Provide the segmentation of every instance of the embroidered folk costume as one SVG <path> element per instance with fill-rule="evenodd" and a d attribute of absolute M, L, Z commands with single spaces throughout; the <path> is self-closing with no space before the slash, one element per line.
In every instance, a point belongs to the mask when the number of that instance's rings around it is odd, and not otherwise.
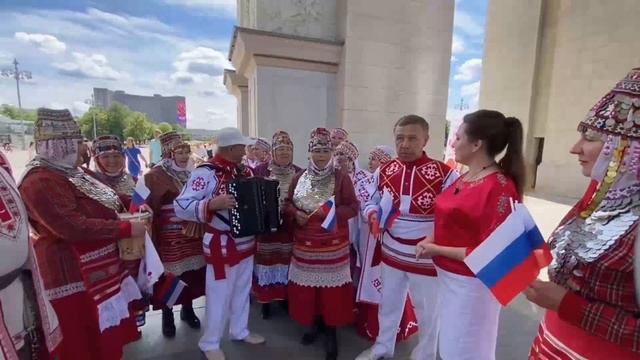
<path fill-rule="evenodd" d="M 640 215 L 640 68 L 635 68 L 592 108 L 579 125 L 579 131 L 589 138 L 602 139 L 604 145 L 592 170 L 592 185 L 583 198 L 568 214 L 549 239 L 554 259 L 549 267 L 549 279 L 568 290 L 556 311 L 547 310 L 530 352 L 530 359 L 640 359 L 640 301 L 634 279 L 634 267 L 638 266 L 638 250 L 634 251 Z"/>
<path fill-rule="evenodd" d="M 360 268 L 357 296 L 357 317 L 356 321 L 358 334 L 370 340 L 375 340 L 379 332 L 378 315 L 381 283 L 380 274 L 380 265 L 372 266 L 372 256 L 367 257 L 367 250 L 372 254 L 377 246 L 381 246 L 371 233 L 362 213 L 370 197 L 371 187 L 373 183 L 373 175 L 359 168 L 356 161 L 359 154 L 357 148 L 348 139 L 338 146 L 337 152 L 349 154 L 351 169 L 357 169 L 355 175 L 351 175 L 356 193 L 361 205 L 361 213 L 359 217 L 350 220 L 350 226 L 356 219 L 358 223 L 356 229 L 357 239 L 351 240 L 358 244 L 358 252 Z M 419 330 L 411 302 L 407 296 L 400 324 L 397 332 L 396 341 L 401 341 L 407 339 Z M 369 161 L 375 160 L 376 164 L 383 165 L 393 160 L 393 150 L 387 146 L 377 146 L 369 153 Z M 371 170 L 376 171 L 377 167 Z"/>
<path fill-rule="evenodd" d="M 373 357 L 393 356 L 398 326 L 400 325 L 408 290 L 420 327 L 418 344 L 412 353 L 412 359 L 435 359 L 438 327 L 436 271 L 431 260 L 415 258 L 417 243 L 433 232 L 434 203 L 436 196 L 450 184 L 456 177 L 455 173 L 442 162 L 429 158 L 425 153 L 414 162 L 404 162 L 397 158 L 381 166 L 374 175 L 371 198 L 366 204 L 364 215 L 368 217 L 376 211 L 385 190 L 393 196 L 393 207 L 399 211 L 399 216 L 382 235 L 381 256 L 382 265 L 381 270 L 382 294 L 378 311 L 379 331 L 375 344 L 370 350 Z M 378 256 L 374 256 L 374 262 L 378 261 Z"/>
<path fill-rule="evenodd" d="M 27 269 L 31 270 L 34 278 L 40 279 L 40 275 L 35 268 L 31 267 L 28 261 L 29 249 L 29 227 L 27 214 L 12 176 L 10 166 L 4 155 L 0 152 L 0 359 L 5 360 L 29 359 L 37 357 L 39 348 L 46 352 L 48 344 L 43 344 L 39 335 L 41 330 L 46 331 L 48 339 L 51 327 L 40 329 L 38 322 L 38 305 L 34 290 L 34 284 L 30 277 L 23 274 Z M 53 320 L 57 322 L 54 311 L 42 311 L 44 316 L 52 316 Z"/>
<path fill-rule="evenodd" d="M 38 234 L 34 241 L 35 266 L 39 268 L 45 293 L 57 315 L 62 333 L 60 344 L 55 352 L 49 354 L 49 358 L 72 359 L 121 359 L 123 346 L 136 339 L 138 335 L 134 320 L 129 311 L 129 304 L 132 300 L 141 299 L 141 295 L 135 281 L 124 267 L 118 253 L 117 240 L 132 237 L 131 222 L 118 220 L 117 212 L 123 207 L 117 194 L 110 188 L 91 177 L 78 168 L 78 150 L 81 139 L 80 130 L 68 110 L 39 109 L 34 134 L 38 154 L 29 164 L 19 187 L 33 230 Z"/>
<path fill-rule="evenodd" d="M 253 169 L 261 165 L 270 163 L 272 159 L 272 155 L 271 154 L 272 150 L 271 145 L 267 139 L 263 138 L 257 138 L 255 143 L 253 146 L 255 156 L 255 160 L 254 165 L 252 168 Z"/>
<path fill-rule="evenodd" d="M 351 180 L 346 172 L 334 168 L 332 158 L 322 169 L 315 164 L 311 153 L 315 151 L 331 152 L 330 132 L 323 128 L 318 128 L 312 131 L 308 148 L 310 159 L 308 167 L 294 178 L 289 189 L 285 207 L 286 215 L 290 222 L 295 224 L 293 230 L 294 242 L 293 253 L 289 274 L 289 315 L 300 324 L 309 326 L 321 321 L 328 326 L 326 348 L 328 359 L 337 357 L 337 341 L 335 327 L 349 325 L 353 320 L 353 308 L 354 292 L 350 270 L 350 262 L 348 220 L 356 216 L 359 208 Z M 328 230 L 321 226 L 329 212 L 322 215 L 317 210 L 333 197 L 334 201 L 336 227 Z M 307 223 L 302 226 L 295 221 L 297 212 L 305 213 L 308 217 Z M 317 332 L 316 327 L 302 339 L 306 343 L 314 342 Z"/>
<path fill-rule="evenodd" d="M 187 285 L 180 295 L 175 304 L 182 305 L 181 318 L 193 328 L 200 328 L 200 323 L 192 309 L 192 301 L 204 295 L 205 277 L 205 260 L 203 254 L 200 234 L 192 234 L 186 231 L 189 223 L 179 218 L 174 207 L 174 201 L 182 191 L 190 176 L 191 172 L 185 168 L 181 168 L 175 160 L 175 152 L 181 150 L 190 153 L 190 145 L 183 141 L 178 133 L 173 131 L 162 134 L 159 138 L 163 159 L 144 176 L 145 185 L 151 190 L 146 202 L 154 213 L 152 238 L 164 267 L 165 272 L 179 278 Z M 173 320 L 173 313 L 170 308 L 166 307 L 160 297 L 154 296 L 152 300 L 154 307 L 163 309 L 163 334 L 170 337 L 175 335 L 175 326 Z M 156 287 L 162 286 L 160 282 Z"/>
<path fill-rule="evenodd" d="M 206 262 L 206 320 L 204 333 L 199 343 L 199 347 L 209 359 L 223 359 L 220 344 L 228 319 L 230 323 L 229 330 L 232 339 L 253 343 L 265 342 L 262 338 L 248 331 L 249 297 L 251 288 L 255 247 L 255 236 L 235 238 L 230 234 L 229 209 L 215 211 L 209 210 L 209 203 L 217 197 L 226 195 L 226 185 L 232 180 L 239 177 L 249 177 L 253 175 L 252 170 L 241 165 L 241 158 L 237 163 L 220 155 L 221 148 L 233 151 L 236 146 L 253 144 L 252 140 L 245 138 L 236 128 L 225 128 L 218 131 L 215 136 L 218 152 L 214 158 L 194 170 L 182 192 L 174 202 L 177 216 L 185 220 L 204 224 L 205 230 L 202 244 Z"/>
<path fill-rule="evenodd" d="M 437 268 L 438 274 L 440 305 L 440 343 L 439 350 L 443 359 L 473 359 L 484 360 L 494 359 L 499 317 L 501 306 L 486 286 L 480 282 L 463 262 L 444 257 L 434 257 L 433 261 Z M 439 195 L 435 203 L 435 222 L 434 243 L 443 246 L 467 248 L 467 253 L 476 247 L 493 232 L 497 226 L 501 224 L 511 212 L 510 200 L 519 201 L 520 197 L 512 180 L 500 172 L 496 172 L 476 181 L 466 182 L 461 178 Z"/>
<path fill-rule="evenodd" d="M 291 258 L 293 235 L 291 231 L 292 224 L 284 221 L 278 232 L 274 233 L 259 235 L 256 240 L 257 246 L 255 260 L 253 290 L 257 301 L 261 303 L 267 303 L 277 300 L 285 300 L 288 280 L 289 265 Z M 280 201 L 281 212 L 289 187 L 294 177 L 301 169 L 292 163 L 284 165 L 278 165 L 275 161 L 275 153 L 277 149 L 285 148 L 293 152 L 293 143 L 288 133 L 281 131 L 274 134 L 272 140 L 272 159 L 269 163 L 261 164 L 254 169 L 255 176 L 273 179 L 279 181 Z"/>
<path fill-rule="evenodd" d="M 339 144 L 348 139 L 348 133 L 345 129 L 341 128 L 334 128 L 330 130 L 330 138 L 332 146 L 332 149 L 336 149 Z"/>

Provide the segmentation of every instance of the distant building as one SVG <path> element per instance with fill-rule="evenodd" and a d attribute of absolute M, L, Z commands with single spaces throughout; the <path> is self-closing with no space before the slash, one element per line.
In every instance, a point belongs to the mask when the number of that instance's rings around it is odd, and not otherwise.
<path fill-rule="evenodd" d="M 107 108 L 111 106 L 115 101 L 128 107 L 131 111 L 137 111 L 146 114 L 149 119 L 155 123 L 165 122 L 171 124 L 177 124 L 186 127 L 187 123 L 186 118 L 186 104 L 184 96 L 162 96 L 158 94 L 151 96 L 145 96 L 128 94 L 120 90 L 113 91 L 105 88 L 93 88 L 95 105 L 100 107 Z"/>

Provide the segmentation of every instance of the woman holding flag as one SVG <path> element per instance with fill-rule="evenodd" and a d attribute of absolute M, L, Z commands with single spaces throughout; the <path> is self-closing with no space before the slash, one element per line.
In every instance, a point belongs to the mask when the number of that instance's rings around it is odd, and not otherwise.
<path fill-rule="evenodd" d="M 359 205 L 350 179 L 347 173 L 335 169 L 333 165 L 331 140 L 329 131 L 324 128 L 318 128 L 312 131 L 308 148 L 309 152 L 309 166 L 295 176 L 290 186 L 285 205 L 285 213 L 289 220 L 296 223 L 293 232 L 294 240 L 293 255 L 290 266 L 288 291 L 290 316 L 296 321 L 312 328 L 302 338 L 302 344 L 310 344 L 315 341 L 322 326 L 326 326 L 326 359 L 336 359 L 338 354 L 336 327 L 350 324 L 353 320 L 353 288 L 350 270 L 348 220 L 358 214 Z"/>
<path fill-rule="evenodd" d="M 165 281 L 168 276 L 175 276 L 180 278 L 187 286 L 175 303 L 182 305 L 180 316 L 192 329 L 200 329 L 200 322 L 193 309 L 192 300 L 204 295 L 205 277 L 205 261 L 203 253 L 201 239 L 198 232 L 186 231 L 188 227 L 185 222 L 176 216 L 173 203 L 181 192 L 191 173 L 187 168 L 191 152 L 189 144 L 183 141 L 178 133 L 173 131 L 162 134 L 159 138 L 161 145 L 163 160 L 144 176 L 144 181 L 150 191 L 149 196 L 146 201 L 153 211 L 153 240 L 165 269 Z M 176 331 L 172 307 L 163 303 L 157 293 L 162 285 L 162 280 L 154 290 L 152 301 L 154 308 L 162 308 L 163 315 L 162 332 L 165 337 L 174 337 Z"/>
<path fill-rule="evenodd" d="M 491 110 L 479 110 L 466 115 L 456 134 L 455 149 L 456 162 L 466 165 L 469 170 L 436 198 L 434 238 L 428 237 L 417 245 L 417 257 L 432 257 L 437 270 L 439 286 L 440 321 L 439 351 L 443 360 L 490 360 L 495 358 L 498 323 L 501 306 L 486 286 L 480 281 L 463 261 L 466 255 L 483 242 L 511 213 L 510 203 L 521 198 L 524 181 L 524 165 L 522 153 L 523 130 L 519 120 Z M 495 157 L 506 149 L 505 156 L 497 163 Z"/>
<path fill-rule="evenodd" d="M 530 301 L 547 309 L 530 352 L 530 359 L 640 359 L 640 294 L 637 277 L 634 284 L 634 266 L 637 271 L 640 246 L 637 239 L 640 214 L 640 68 L 635 68 L 593 107 L 579 125 L 580 138 L 570 151 L 577 156 L 584 176 L 592 178 L 592 182 L 581 201 L 570 211 L 550 237 L 553 260 L 549 268 L 549 282 L 535 281 L 524 293 Z"/>
<path fill-rule="evenodd" d="M 52 333 L 48 343 L 60 342 L 55 351 L 42 357 L 53 359 L 121 359 L 123 346 L 138 338 L 135 322 L 129 311 L 131 301 L 142 298 L 136 282 L 124 268 L 118 252 L 117 241 L 124 238 L 145 237 L 146 223 L 138 220 L 124 221 L 118 219 L 117 212 L 123 207 L 119 197 L 112 189 L 87 175 L 79 168 L 80 160 L 79 150 L 82 140 L 79 128 L 68 110 L 39 109 L 34 128 L 37 156 L 29 162 L 19 188 L 32 228 L 37 234 L 33 242 L 35 260 L 42 276 L 41 285 L 58 318 L 61 334 Z"/>

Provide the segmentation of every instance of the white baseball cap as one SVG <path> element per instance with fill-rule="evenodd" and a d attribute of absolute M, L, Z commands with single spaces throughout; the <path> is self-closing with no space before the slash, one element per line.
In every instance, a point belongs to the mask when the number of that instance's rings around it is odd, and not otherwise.
<path fill-rule="evenodd" d="M 227 127 L 216 131 L 213 136 L 213 140 L 215 144 L 219 147 L 223 147 L 237 145 L 251 145 L 255 144 L 256 140 L 243 136 L 239 129 L 232 127 Z"/>

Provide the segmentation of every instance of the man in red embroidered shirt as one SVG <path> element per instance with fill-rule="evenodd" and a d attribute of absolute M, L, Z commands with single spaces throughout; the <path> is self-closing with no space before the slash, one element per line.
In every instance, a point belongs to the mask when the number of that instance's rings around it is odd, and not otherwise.
<path fill-rule="evenodd" d="M 399 217 L 382 233 L 382 295 L 378 315 L 380 330 L 374 346 L 360 354 L 355 360 L 372 360 L 394 356 L 396 334 L 401 318 L 408 290 L 415 309 L 419 327 L 419 342 L 411 355 L 411 359 L 430 360 L 436 358 L 438 328 L 436 271 L 431 260 L 416 259 L 415 253 L 416 244 L 425 237 L 433 234 L 433 206 L 435 198 L 441 191 L 454 181 L 457 176 L 448 166 L 441 162 L 430 158 L 423 151 L 429 138 L 429 126 L 425 119 L 416 115 L 407 115 L 397 121 L 394 130 L 397 158 L 381 166 L 374 174 L 374 183 L 371 189 L 371 198 L 367 203 L 363 213 L 372 226 L 378 224 L 377 211 L 383 192 L 389 192 L 393 197 L 393 206 L 399 213 Z"/>
<path fill-rule="evenodd" d="M 225 356 L 219 346 L 228 319 L 230 323 L 229 330 L 231 339 L 252 344 L 260 344 L 265 342 L 264 337 L 248 331 L 249 299 L 252 279 L 255 245 L 255 237 L 233 238 L 230 232 L 229 209 L 235 207 L 236 203 L 234 197 L 226 192 L 226 184 L 235 178 L 253 176 L 250 169 L 240 165 L 245 154 L 245 147 L 256 142 L 244 137 L 237 128 L 225 128 L 218 131 L 214 138 L 218 147 L 214 158 L 194 170 L 182 192 L 174 201 L 176 215 L 184 220 L 205 224 L 205 233 L 203 239 L 203 249 L 207 263 L 206 276 L 206 314 L 205 331 L 198 345 L 208 360 L 224 360 Z"/>

